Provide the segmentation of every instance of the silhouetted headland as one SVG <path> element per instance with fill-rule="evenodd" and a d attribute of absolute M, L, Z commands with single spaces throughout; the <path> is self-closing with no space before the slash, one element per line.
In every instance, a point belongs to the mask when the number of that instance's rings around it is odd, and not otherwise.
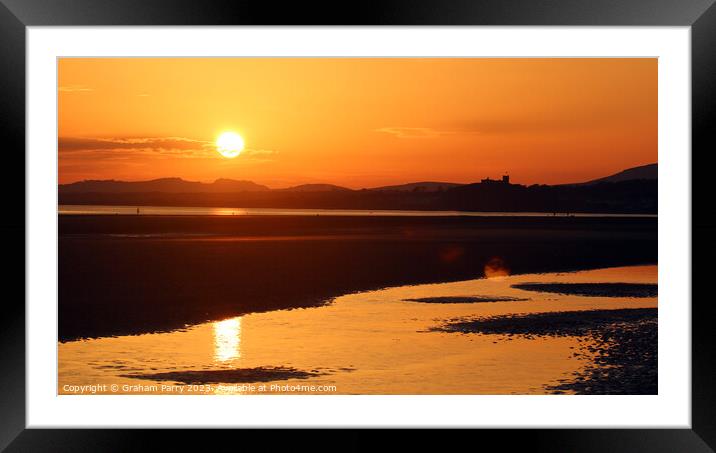
<path fill-rule="evenodd" d="M 252 182 L 221 179 L 209 184 L 173 178 L 134 182 L 114 181 L 83 181 L 59 186 L 59 203 L 71 205 L 85 204 L 106 205 L 201 206 L 255 208 L 287 208 L 393 210 L 443 210 L 509 212 L 589 213 L 612 213 L 653 214 L 657 212 L 657 192 L 658 186 L 656 164 L 624 170 L 614 175 L 585 183 L 554 185 L 524 185 L 511 183 L 508 176 L 496 180 L 485 178 L 473 184 L 462 184 L 439 182 L 422 182 L 357 190 L 328 184 L 308 184 L 282 189 L 272 189 Z"/>

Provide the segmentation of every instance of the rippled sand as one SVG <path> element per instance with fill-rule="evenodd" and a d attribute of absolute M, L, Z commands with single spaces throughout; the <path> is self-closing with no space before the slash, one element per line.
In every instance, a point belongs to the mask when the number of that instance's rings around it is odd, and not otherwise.
<path fill-rule="evenodd" d="M 193 326 L 174 332 L 73 341 L 59 344 L 59 393 L 148 393 L 170 394 L 205 393 L 454 394 L 547 394 L 556 388 L 569 394 L 580 391 L 563 383 L 596 364 L 588 354 L 575 354 L 586 338 L 578 335 L 537 336 L 459 333 L 438 328 L 453 320 L 539 313 L 657 307 L 657 297 L 611 297 L 605 293 L 576 295 L 520 289 L 512 285 L 555 283 L 657 283 L 657 266 L 635 266 L 568 273 L 505 276 L 451 283 L 398 287 L 341 296 L 327 306 L 259 313 Z"/>

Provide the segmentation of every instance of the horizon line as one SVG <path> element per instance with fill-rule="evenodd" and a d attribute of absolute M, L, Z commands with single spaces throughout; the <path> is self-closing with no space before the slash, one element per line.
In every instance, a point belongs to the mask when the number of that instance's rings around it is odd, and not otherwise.
<path fill-rule="evenodd" d="M 189 183 L 196 183 L 210 185 L 222 180 L 238 182 L 247 182 L 265 187 L 270 190 L 278 190 L 289 189 L 309 185 L 327 185 L 355 191 L 376 189 L 385 187 L 400 186 L 414 184 L 444 184 L 465 185 L 481 183 L 483 179 L 491 179 L 498 182 L 502 177 L 501 175 L 494 179 L 490 175 L 470 182 L 460 182 L 440 180 L 426 180 L 399 182 L 375 186 L 370 186 L 354 187 L 328 182 L 309 182 L 297 183 L 286 186 L 273 187 L 266 184 L 247 179 L 235 179 L 222 177 L 206 181 L 185 179 L 180 176 L 170 176 L 139 180 L 105 179 L 83 179 L 70 182 L 58 183 L 58 187 L 85 182 L 107 182 L 136 183 L 149 182 L 161 180 L 178 180 Z M 571 182 L 552 184 L 541 183 L 523 184 L 510 182 L 509 184 L 530 186 L 533 185 L 545 185 L 552 186 L 576 184 L 583 182 L 587 182 L 615 175 L 628 170 L 643 167 L 654 165 L 658 165 L 658 161 L 626 168 L 610 174 L 585 181 Z M 509 176 L 509 171 L 502 174 Z"/>

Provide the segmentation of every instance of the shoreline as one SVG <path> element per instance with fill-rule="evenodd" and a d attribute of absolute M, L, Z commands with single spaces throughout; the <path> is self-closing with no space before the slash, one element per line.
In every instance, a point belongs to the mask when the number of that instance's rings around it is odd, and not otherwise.
<path fill-rule="evenodd" d="M 491 211 L 473 211 L 417 209 L 406 210 L 394 209 L 351 209 L 329 208 L 280 208 L 209 206 L 165 206 L 143 205 L 58 205 L 58 216 L 114 216 L 118 215 L 165 216 L 183 217 L 190 216 L 240 216 L 244 217 L 265 216 L 329 216 L 362 217 L 368 216 L 383 217 L 489 217 L 512 218 L 572 217 L 589 218 L 658 218 L 658 214 L 650 213 L 586 212 Z"/>
<path fill-rule="evenodd" d="M 59 341 L 165 331 L 253 312 L 320 306 L 344 294 L 402 285 L 468 280 L 483 277 L 487 267 L 498 257 L 502 271 L 511 274 L 568 271 L 625 265 L 657 263 L 657 219 L 629 218 L 600 218 L 376 217 L 269 217 L 59 216 L 58 310 Z M 190 236 L 197 234 L 242 240 L 204 240 Z M 167 238 L 165 234 L 180 234 L 182 240 Z M 120 235 L 157 235 L 146 237 L 116 237 Z"/>
<path fill-rule="evenodd" d="M 604 284 L 624 280 L 643 283 L 657 280 L 657 265 L 605 269 L 567 274 L 534 274 L 451 283 L 396 287 L 347 295 L 322 308 L 254 313 L 164 333 L 61 343 L 59 347 L 61 364 L 60 383 L 85 384 L 93 383 L 178 385 L 208 385 L 213 387 L 198 393 L 225 393 L 212 386 L 245 382 L 281 381 L 291 386 L 307 379 L 306 384 L 332 387 L 331 392 L 343 394 L 431 394 L 653 393 L 657 341 L 654 336 L 658 306 L 657 298 L 624 298 L 616 294 L 599 298 L 536 293 L 526 294 L 512 285 L 526 281 L 561 282 L 599 281 Z M 502 303 L 410 303 L 417 294 L 441 299 L 462 297 L 470 293 L 503 298 Z M 510 301 L 525 294 L 530 300 Z"/>

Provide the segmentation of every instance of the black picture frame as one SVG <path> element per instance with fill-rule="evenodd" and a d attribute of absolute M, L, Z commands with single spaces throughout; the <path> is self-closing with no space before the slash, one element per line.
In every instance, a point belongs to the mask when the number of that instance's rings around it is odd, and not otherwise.
<path fill-rule="evenodd" d="M 168 447 L 168 441 L 188 446 L 189 438 L 203 436 L 204 448 L 236 450 L 236 434 L 226 430 L 211 432 L 138 430 L 92 430 L 26 429 L 25 376 L 25 310 L 24 301 L 25 249 L 16 238 L 25 237 L 25 198 L 18 193 L 24 182 L 25 106 L 25 72 L 26 26 L 256 25 L 430 25 L 453 26 L 476 25 L 585 26 L 689 26 L 691 30 L 692 100 L 692 337 L 692 429 L 565 429 L 504 431 L 500 430 L 462 431 L 432 441 L 424 431 L 413 431 L 400 439 L 381 440 L 383 447 L 407 446 L 405 442 L 428 447 L 434 441 L 444 448 L 456 440 L 489 445 L 496 440 L 507 449 L 523 446 L 539 451 L 715 451 L 716 443 L 716 390 L 714 386 L 716 343 L 712 339 L 713 301 L 698 295 L 709 266 L 698 267 L 694 258 L 713 256 L 716 214 L 707 209 L 697 212 L 694 206 L 707 198 L 708 165 L 703 165 L 703 158 L 716 149 L 716 136 L 710 124 L 716 110 L 716 7 L 713 0 L 388 0 L 380 2 L 292 2 L 209 0 L 0 0 L 0 103 L 4 176 L 0 178 L 7 212 L 0 224 L 5 235 L 5 287 L 0 332 L 0 447 L 12 451 L 128 451 Z M 373 448 L 369 432 L 336 430 L 316 441 L 305 432 L 294 431 L 269 437 L 271 449 L 305 447 L 345 450 Z M 266 440 L 267 432 L 256 434 Z"/>

